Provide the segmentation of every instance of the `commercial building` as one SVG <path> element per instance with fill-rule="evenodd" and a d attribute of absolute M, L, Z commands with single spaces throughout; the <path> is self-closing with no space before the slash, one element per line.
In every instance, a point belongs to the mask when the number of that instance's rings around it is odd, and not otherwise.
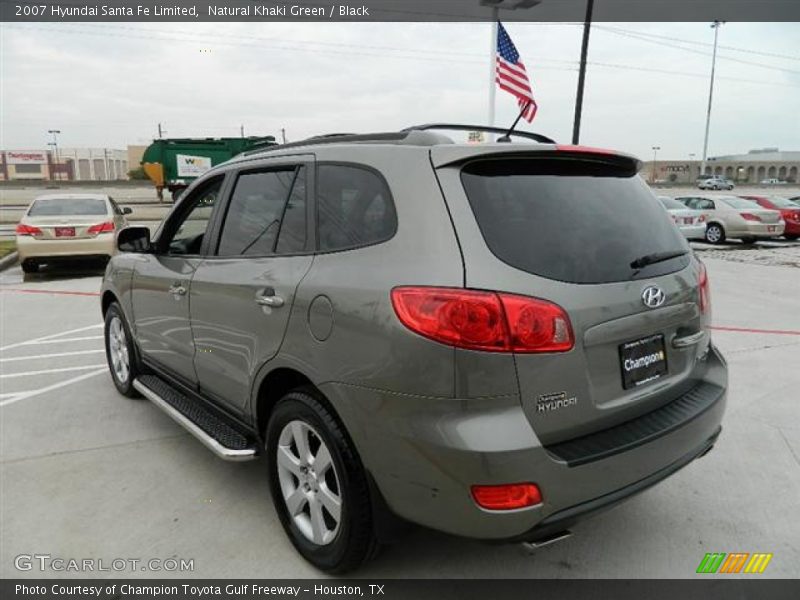
<path fill-rule="evenodd" d="M 0 151 L 0 180 L 42 181 L 53 180 L 80 181 L 100 181 L 123 180 L 128 178 L 128 150 L 101 148 L 58 148 L 58 150 L 27 149 Z"/>
<path fill-rule="evenodd" d="M 708 157 L 703 175 L 719 175 L 738 183 L 757 183 L 766 179 L 777 179 L 791 183 L 800 183 L 800 151 L 781 151 L 776 148 L 754 149 L 745 154 Z M 694 183 L 701 175 L 701 160 L 659 160 L 646 162 L 642 171 L 643 176 L 649 182 L 678 183 Z"/>

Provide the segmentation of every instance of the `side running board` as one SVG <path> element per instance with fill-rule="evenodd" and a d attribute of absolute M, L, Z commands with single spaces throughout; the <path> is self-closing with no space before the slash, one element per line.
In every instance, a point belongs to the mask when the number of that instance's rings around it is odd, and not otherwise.
<path fill-rule="evenodd" d="M 159 377 L 152 375 L 144 375 L 133 381 L 134 388 L 157 406 L 222 459 L 230 461 L 244 461 L 254 459 L 257 453 L 255 444 L 242 433 L 211 411 L 181 393 Z"/>

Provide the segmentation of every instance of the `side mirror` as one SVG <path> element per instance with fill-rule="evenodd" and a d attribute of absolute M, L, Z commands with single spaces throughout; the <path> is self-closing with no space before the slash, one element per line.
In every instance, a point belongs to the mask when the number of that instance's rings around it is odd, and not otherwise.
<path fill-rule="evenodd" d="M 117 246 L 120 252 L 146 253 L 151 252 L 151 247 L 150 232 L 149 228 L 140 226 L 121 228 L 117 238 Z"/>
<path fill-rule="evenodd" d="M 128 207 L 122 207 L 122 209 L 121 210 L 123 215 L 128 215 L 132 214 L 133 211 L 132 208 Z"/>

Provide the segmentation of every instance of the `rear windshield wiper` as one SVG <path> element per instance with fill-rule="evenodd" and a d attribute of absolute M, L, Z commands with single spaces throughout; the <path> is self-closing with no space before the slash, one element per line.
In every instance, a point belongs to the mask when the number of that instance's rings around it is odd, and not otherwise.
<path fill-rule="evenodd" d="M 632 269 L 640 269 L 646 266 L 662 262 L 688 254 L 688 250 L 680 250 L 678 251 L 667 251 L 654 253 L 642 256 L 636 259 L 629 264 Z"/>

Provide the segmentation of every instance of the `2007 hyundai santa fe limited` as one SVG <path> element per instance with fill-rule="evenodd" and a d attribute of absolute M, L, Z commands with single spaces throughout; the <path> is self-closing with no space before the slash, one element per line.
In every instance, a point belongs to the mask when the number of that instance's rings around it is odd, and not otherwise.
<path fill-rule="evenodd" d="M 660 481 L 710 450 L 720 432 L 727 387 L 727 367 L 709 338 L 710 302 L 707 274 L 661 204 L 638 175 L 639 160 L 616 152 L 556 144 L 542 136 L 516 143 L 456 144 L 429 125 L 391 133 L 329 136 L 252 151 L 211 169 L 188 188 L 152 239 L 147 228 L 130 227 L 118 232 L 119 253 L 108 264 L 102 294 L 107 354 L 116 387 L 123 395 L 148 397 L 222 458 L 245 461 L 263 453 L 276 509 L 292 543 L 309 562 L 332 573 L 356 568 L 397 532 L 397 523 L 412 523 L 475 539 L 545 543 L 564 536 L 575 520 L 608 507 Z"/>

